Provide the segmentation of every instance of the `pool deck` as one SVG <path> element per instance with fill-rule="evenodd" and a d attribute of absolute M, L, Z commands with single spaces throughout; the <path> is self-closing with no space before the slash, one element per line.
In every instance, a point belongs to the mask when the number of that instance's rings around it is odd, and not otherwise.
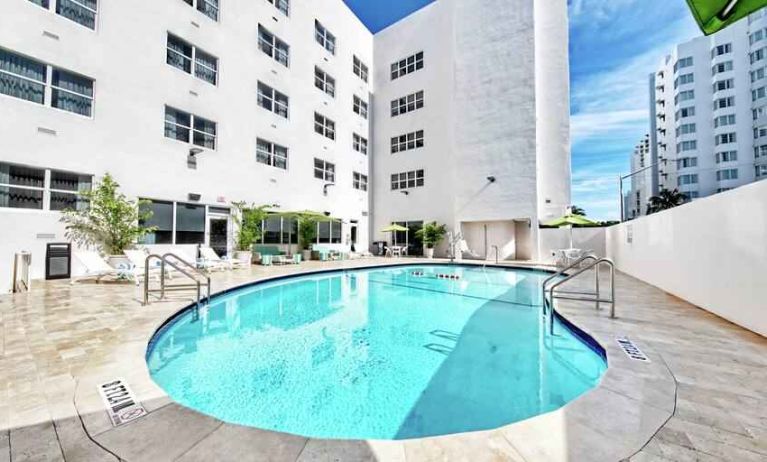
<path fill-rule="evenodd" d="M 0 297 L 0 461 L 130 461 L 201 460 L 316 461 L 327 460 L 434 461 L 439 460 L 508 461 L 767 461 L 767 339 L 732 324 L 631 277 L 617 273 L 617 320 L 583 302 L 558 303 L 558 311 L 595 338 L 607 350 L 609 367 L 599 386 L 561 409 L 494 430 L 404 441 L 346 441 L 311 439 L 228 424 L 173 403 L 150 379 L 144 359 L 147 342 L 157 327 L 172 314 L 190 302 L 181 298 L 140 306 L 140 289 L 130 284 L 80 284 L 72 286 L 65 281 L 38 283 L 30 293 Z M 347 268 L 393 263 L 392 259 L 370 259 L 340 262 L 306 262 L 299 266 L 263 267 L 213 274 L 214 291 L 277 275 L 333 268 Z M 150 414 L 113 429 L 96 386 L 119 377 L 125 379 Z M 628 336 L 650 359 L 649 363 L 632 360 L 619 348 L 615 337 Z M 424 260 L 405 259 L 396 261 L 417 263 Z"/>

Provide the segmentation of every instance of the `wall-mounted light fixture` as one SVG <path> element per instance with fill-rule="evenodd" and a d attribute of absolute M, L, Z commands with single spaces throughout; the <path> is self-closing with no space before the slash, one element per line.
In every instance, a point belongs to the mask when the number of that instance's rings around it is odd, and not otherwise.
<path fill-rule="evenodd" d="M 197 160 L 196 156 L 204 151 L 202 148 L 196 147 L 191 147 L 187 159 L 187 164 L 188 168 L 193 169 L 197 169 Z"/>
<path fill-rule="evenodd" d="M 328 188 L 331 187 L 335 186 L 335 184 L 333 183 L 327 183 L 323 185 L 323 195 L 326 196 L 328 195 Z"/>
<path fill-rule="evenodd" d="M 400 191 L 400 193 L 406 196 L 410 195 L 409 194 L 409 191 Z"/>
<path fill-rule="evenodd" d="M 487 178 L 488 182 L 492 183 L 496 182 L 496 177 L 494 176 L 488 176 Z"/>
<path fill-rule="evenodd" d="M 199 154 L 203 152 L 203 149 L 202 149 L 198 147 L 194 147 L 189 150 L 189 155 L 190 157 L 194 157 Z"/>

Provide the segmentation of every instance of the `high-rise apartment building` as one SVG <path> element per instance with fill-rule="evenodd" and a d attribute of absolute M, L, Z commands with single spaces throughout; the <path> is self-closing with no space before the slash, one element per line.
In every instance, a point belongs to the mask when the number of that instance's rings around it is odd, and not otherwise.
<path fill-rule="evenodd" d="M 553 0 L 541 9 L 535 1 L 440 0 L 373 35 L 341 0 L 183 0 L 111 2 L 100 0 L 17 0 L 5 2 L 0 27 L 0 225 L 4 231 L 0 252 L 4 267 L 14 250 L 32 250 L 35 275 L 40 275 L 45 243 L 65 240 L 59 210 L 86 206 L 78 195 L 109 171 L 129 197 L 151 200 L 153 232 L 147 244 L 209 244 L 222 253 L 232 249 L 234 231 L 231 203 L 277 204 L 282 210 L 317 210 L 340 221 L 318 224 L 318 243 L 367 249 L 371 241 L 390 238 L 377 230 L 392 222 L 405 222 L 412 231 L 396 236 L 416 253 L 421 249 L 413 232 L 424 222 L 436 220 L 465 235 L 481 255 L 497 244 L 506 258 L 534 258 L 538 253 L 537 224 L 562 213 L 570 203 L 567 24 L 566 0 Z M 284 217 L 265 222 L 263 243 L 283 245 L 296 241 L 295 223 Z"/>
<path fill-rule="evenodd" d="M 627 206 L 624 213 L 625 218 L 634 218 L 646 214 L 647 205 L 649 198 L 656 194 L 654 191 L 654 167 L 651 149 L 650 139 L 650 135 L 646 134 L 635 147 L 631 157 L 631 172 L 638 172 L 631 177 L 631 188 L 626 201 Z"/>

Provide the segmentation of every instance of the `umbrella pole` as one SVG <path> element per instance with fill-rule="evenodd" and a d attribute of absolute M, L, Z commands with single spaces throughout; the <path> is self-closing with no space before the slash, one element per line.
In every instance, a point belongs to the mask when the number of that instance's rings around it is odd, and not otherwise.
<path fill-rule="evenodd" d="M 571 225 L 569 226 L 570 230 L 570 247 L 568 248 L 572 249 L 573 247 L 573 225 Z"/>

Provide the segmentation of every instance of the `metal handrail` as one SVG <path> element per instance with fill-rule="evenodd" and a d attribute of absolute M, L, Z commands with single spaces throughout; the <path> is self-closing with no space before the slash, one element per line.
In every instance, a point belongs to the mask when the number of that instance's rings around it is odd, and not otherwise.
<path fill-rule="evenodd" d="M 490 247 L 495 249 L 495 262 L 496 266 L 498 264 L 499 256 L 499 248 L 497 245 L 493 245 Z"/>
<path fill-rule="evenodd" d="M 542 286 L 543 314 L 545 315 L 547 306 L 546 291 L 546 286 L 549 282 L 558 277 L 564 275 L 566 276 L 567 271 L 578 266 L 583 262 L 590 259 L 597 261 L 598 259 L 594 254 L 588 254 L 579 258 L 574 262 L 568 266 L 560 270 L 543 281 Z"/>
<path fill-rule="evenodd" d="M 144 275 L 144 305 L 149 305 L 149 294 L 153 292 L 160 292 L 160 298 L 164 298 L 166 291 L 184 290 L 190 288 L 196 288 L 196 304 L 199 309 L 201 297 L 201 288 L 204 284 L 206 288 L 206 303 L 210 304 L 210 291 L 211 285 L 209 275 L 201 271 L 191 264 L 177 255 L 172 253 L 167 253 L 163 255 L 153 254 L 148 255 L 145 260 Z M 167 288 L 165 283 L 166 271 L 166 264 L 195 282 L 192 284 L 177 284 Z M 160 260 L 160 289 L 149 289 L 150 262 L 154 259 Z M 190 272 L 181 267 L 178 263 L 182 264 L 193 271 Z M 176 259 L 176 262 L 170 261 L 170 258 Z M 199 278 L 201 277 L 205 279 L 204 283 Z"/>
<path fill-rule="evenodd" d="M 549 317 L 549 330 L 551 335 L 553 335 L 554 323 L 554 309 L 553 304 L 555 298 L 580 301 L 594 301 L 598 310 L 602 302 L 611 304 L 610 319 L 615 318 L 615 266 L 612 260 L 605 258 L 596 259 L 596 257 L 591 256 L 594 261 L 562 279 L 556 282 L 548 288 L 549 296 L 547 301 L 545 282 L 544 283 L 543 303 L 545 308 L 548 302 L 550 304 Z M 558 291 L 555 295 L 555 289 L 560 286 L 592 268 L 595 269 L 596 276 L 595 281 L 595 293 L 583 292 L 574 292 Z M 610 268 L 611 291 L 611 295 L 609 299 L 602 299 L 599 284 L 599 273 L 600 265 L 604 263 Z M 585 294 L 587 297 L 576 297 L 559 294 Z M 587 260 L 588 255 L 578 260 Z M 591 298 L 588 296 L 593 296 L 596 298 Z"/>

